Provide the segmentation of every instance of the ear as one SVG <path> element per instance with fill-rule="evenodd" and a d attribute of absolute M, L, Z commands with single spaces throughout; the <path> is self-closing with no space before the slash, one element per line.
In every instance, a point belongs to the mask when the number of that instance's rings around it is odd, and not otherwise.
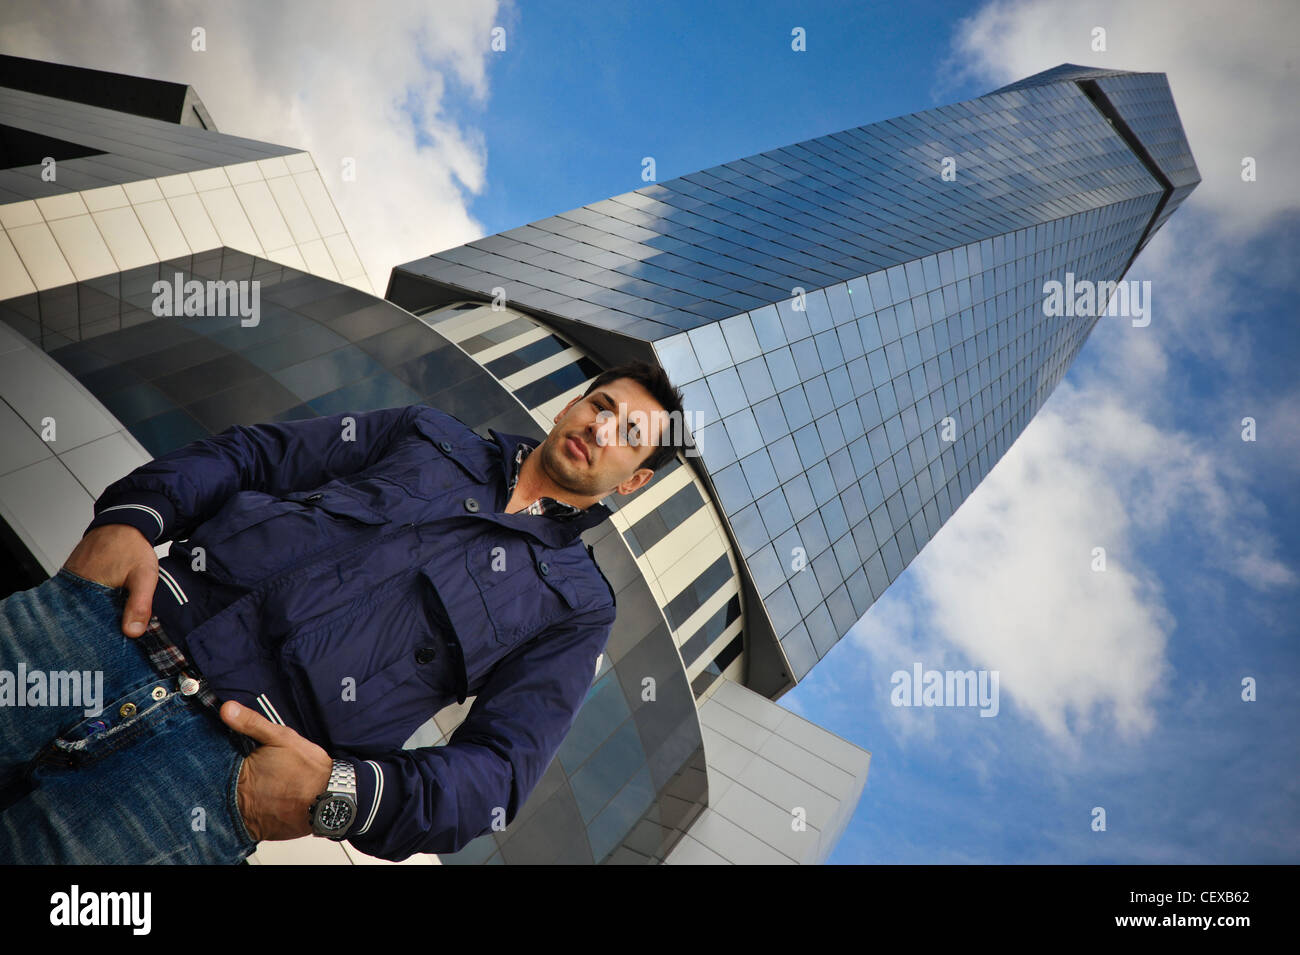
<path fill-rule="evenodd" d="M 653 476 L 655 472 L 648 468 L 639 468 L 630 478 L 619 485 L 617 489 L 620 494 L 626 495 L 634 492 L 646 484 Z"/>

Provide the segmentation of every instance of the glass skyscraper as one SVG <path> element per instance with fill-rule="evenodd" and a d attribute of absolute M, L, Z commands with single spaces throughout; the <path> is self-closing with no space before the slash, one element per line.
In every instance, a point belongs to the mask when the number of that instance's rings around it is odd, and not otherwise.
<path fill-rule="evenodd" d="M 577 723 L 512 826 L 483 836 L 442 863 L 824 862 L 848 821 L 864 787 L 870 754 L 775 704 L 849 630 L 1002 455 L 1063 375 L 1098 317 L 1044 312 L 1046 282 L 1114 282 L 1199 180 L 1164 75 L 1059 67 L 971 100 L 809 140 L 623 194 L 394 268 L 384 300 L 375 297 L 309 154 L 221 133 L 188 86 L 0 56 L 0 123 L 10 159 L 0 177 L 0 557 L 8 592 L 52 574 L 76 543 L 98 491 L 140 462 L 228 426 L 426 402 L 476 428 L 545 435 L 555 413 L 605 367 L 635 357 L 660 363 L 685 393 L 699 455 L 680 455 L 634 495 L 607 497 L 611 520 L 583 534 L 616 594 L 620 614 Z M 261 323 L 245 329 L 236 317 L 152 315 L 153 280 L 184 278 L 257 280 L 263 287 Z M 253 861 L 358 861 L 347 847 L 312 840 L 263 844 Z M 473 699 L 431 715 L 405 746 L 447 745 Z M 41 177 L 43 157 L 57 159 L 57 181 Z M 46 417 L 60 421 L 57 441 L 42 436 Z"/>
<path fill-rule="evenodd" d="M 744 574 L 746 685 L 773 698 L 805 675 L 870 607 L 1008 448 L 1064 374 L 1097 320 L 1093 315 L 1044 315 L 1045 282 L 1120 281 L 1137 253 L 1200 180 L 1163 74 L 1089 69 L 1067 64 L 966 101 L 820 137 L 651 185 L 398 267 L 388 297 L 409 308 L 502 292 L 513 307 L 549 323 L 599 361 L 638 357 L 659 361 L 686 393 L 688 409 L 702 414 L 698 464 L 723 514 Z"/>

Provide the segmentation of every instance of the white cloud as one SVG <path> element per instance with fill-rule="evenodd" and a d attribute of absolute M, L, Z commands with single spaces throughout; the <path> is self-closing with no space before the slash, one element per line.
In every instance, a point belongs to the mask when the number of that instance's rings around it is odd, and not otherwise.
<path fill-rule="evenodd" d="M 1117 393 L 1093 380 L 1080 389 L 1066 381 L 1006 454 L 910 566 L 908 577 L 918 593 L 915 609 L 892 589 L 851 631 L 851 639 L 875 661 L 873 680 L 920 659 L 927 668 L 993 668 L 1001 673 L 1001 693 L 1067 752 L 1077 755 L 1084 737 L 1094 730 L 1113 731 L 1126 740 L 1150 733 L 1169 673 L 1165 649 L 1177 622 L 1166 606 L 1157 577 L 1168 568 L 1145 566 L 1140 548 L 1155 540 L 1174 540 L 1196 552 L 1183 572 L 1213 574 L 1207 584 L 1232 576 L 1256 590 L 1295 583 L 1295 574 L 1273 556 L 1273 538 L 1248 532 L 1266 517 L 1260 504 L 1243 491 L 1241 470 L 1187 433 L 1154 427 Z M 892 721 L 901 737 L 932 728 L 909 713 Z M 1092 570 L 1094 548 L 1105 548 L 1105 572 Z"/>
<path fill-rule="evenodd" d="M 483 229 L 467 212 L 467 199 L 484 187 L 486 158 L 481 131 L 456 121 L 447 107 L 487 102 L 490 31 L 505 13 L 494 0 L 431 4 L 425 0 L 393 0 L 380 5 L 340 2 L 286 2 L 74 3 L 63 0 L 7 3 L 1 15 L 7 53 L 184 83 L 195 88 L 221 132 L 306 149 L 313 155 L 374 286 L 382 295 L 392 266 L 482 236 Z M 189 39 L 194 26 L 206 30 L 207 52 L 192 52 Z M 341 181 L 342 157 L 356 159 L 357 181 Z"/>
<path fill-rule="evenodd" d="M 1175 214 L 1137 259 L 1127 278 L 1151 281 L 1151 324 L 1143 329 L 1124 325 L 1095 329 L 1088 344 L 1098 385 L 1115 392 L 1154 421 L 1173 417 L 1197 400 L 1185 375 L 1188 367 L 1200 367 L 1213 382 L 1211 396 L 1202 397 L 1206 436 L 1217 436 L 1221 468 L 1244 481 L 1252 473 L 1300 476 L 1300 431 L 1293 424 L 1300 416 L 1300 388 L 1270 391 L 1276 384 L 1261 382 L 1258 369 L 1272 347 L 1288 348 L 1295 320 L 1285 312 L 1273 315 L 1255 305 L 1255 299 L 1291 301 L 1295 291 L 1278 287 L 1294 283 L 1291 264 L 1274 261 L 1290 244 L 1256 239 L 1245 252 L 1221 228 L 1213 212 L 1186 207 Z M 1258 438 L 1252 445 L 1241 441 L 1242 419 L 1255 418 Z M 1123 320 L 1102 318 L 1103 327 Z"/>
<path fill-rule="evenodd" d="M 1290 0 L 1255 0 L 1247 4 L 1224 3 L 1219 0 L 1096 0 L 1085 5 L 1069 0 L 1002 0 L 986 5 L 957 25 L 948 76 L 991 82 L 990 89 L 1066 62 L 1102 68 L 1166 73 L 1203 181 L 1188 201 L 1209 208 L 1219 217 L 1219 228 L 1236 236 L 1254 232 L 1272 216 L 1300 208 L 1300 193 L 1294 186 L 1294 158 L 1300 151 L 1300 126 L 1290 119 L 1294 113 L 1296 83 L 1293 46 L 1300 29 L 1300 6 Z M 1258 164 L 1258 181 L 1248 184 L 1240 179 L 1242 157 L 1253 156 Z M 1107 52 L 1095 54 L 1091 48 L 1093 27 L 1106 29 Z"/>
<path fill-rule="evenodd" d="M 868 653 L 875 666 L 859 667 L 857 686 L 868 691 L 868 702 L 900 738 L 933 746 L 938 738 L 938 717 L 951 715 L 923 707 L 895 707 L 890 704 L 891 676 L 897 670 L 911 671 L 914 662 L 920 662 L 926 670 L 944 668 L 949 657 L 949 648 L 927 638 L 917 630 L 915 612 L 899 586 L 888 590 L 844 638 Z M 832 663 L 839 668 L 848 665 L 847 654 L 839 653 Z"/>

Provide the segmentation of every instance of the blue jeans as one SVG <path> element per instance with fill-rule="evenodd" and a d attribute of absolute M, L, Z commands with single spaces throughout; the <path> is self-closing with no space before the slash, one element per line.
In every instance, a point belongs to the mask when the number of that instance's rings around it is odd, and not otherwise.
<path fill-rule="evenodd" d="M 112 863 L 239 863 L 256 849 L 237 808 L 236 785 L 243 758 L 232 733 L 216 716 L 181 694 L 174 678 L 159 677 L 140 646 L 120 632 L 126 593 L 62 570 L 41 585 L 0 600 L 0 670 L 9 674 L 0 673 L 0 864 Z M 47 692 L 37 697 L 33 674 L 41 673 Z M 102 691 L 94 693 L 94 673 L 102 673 Z M 28 679 L 16 686 L 21 665 Z M 66 675 L 75 669 L 83 676 L 79 681 Z M 84 692 L 73 695 L 73 682 Z"/>

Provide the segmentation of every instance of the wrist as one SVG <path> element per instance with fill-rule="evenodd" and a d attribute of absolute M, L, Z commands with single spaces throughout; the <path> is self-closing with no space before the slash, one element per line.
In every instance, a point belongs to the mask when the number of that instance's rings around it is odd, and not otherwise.
<path fill-rule="evenodd" d="M 119 522 L 104 523 L 89 527 L 83 534 L 83 539 L 94 537 L 115 537 L 124 535 L 133 539 L 138 537 L 146 541 L 150 546 L 154 546 L 142 529 L 133 523 Z"/>
<path fill-rule="evenodd" d="M 356 774 L 354 765 L 346 760 L 332 759 L 330 771 L 308 810 L 308 817 L 313 834 L 340 841 L 355 827 L 358 815 Z"/>
<path fill-rule="evenodd" d="M 334 767 L 335 760 L 325 753 L 322 761 L 318 762 L 311 779 L 308 796 L 308 803 L 312 802 L 318 795 L 326 790 Z"/>

